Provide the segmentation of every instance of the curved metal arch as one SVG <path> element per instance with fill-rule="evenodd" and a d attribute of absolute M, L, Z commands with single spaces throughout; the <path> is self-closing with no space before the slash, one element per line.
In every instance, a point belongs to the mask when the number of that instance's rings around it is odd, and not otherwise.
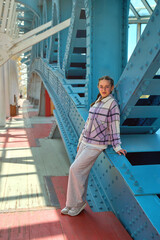
<path fill-rule="evenodd" d="M 45 79 L 39 71 L 34 69 L 30 74 L 30 79 L 29 79 L 30 81 L 33 74 L 37 74 L 40 78 L 43 83 Z"/>
<path fill-rule="evenodd" d="M 33 15 L 36 15 L 39 19 L 41 14 L 40 11 L 40 10 L 38 6 L 35 6 L 35 1 L 29 0 L 25 1 L 27 0 L 15 0 L 15 2 L 22 4 L 32 12 L 35 14 Z"/>

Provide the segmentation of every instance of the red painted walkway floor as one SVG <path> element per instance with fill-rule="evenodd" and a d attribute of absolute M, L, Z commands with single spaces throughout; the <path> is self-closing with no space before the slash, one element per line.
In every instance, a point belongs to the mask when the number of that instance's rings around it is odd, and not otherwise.
<path fill-rule="evenodd" d="M 125 230 L 121 224 L 112 212 L 107 212 L 93 213 L 89 206 L 87 205 L 86 209 L 79 215 L 75 217 L 65 216 L 60 214 L 60 209 L 22 212 L 6 213 L 0 214 L 0 240 L 30 240 L 34 239 L 41 240 L 93 240 L 131 240 L 131 238 Z M 61 207 L 65 206 L 65 200 L 67 184 L 67 177 L 52 177 L 52 181 L 58 197 Z"/>
<path fill-rule="evenodd" d="M 119 221 L 112 212 L 106 212 L 94 213 L 87 204 L 86 209 L 79 215 L 75 217 L 61 215 L 60 210 L 52 208 L 48 210 L 42 208 L 39 210 L 30 210 L 14 212 L 0 213 L 0 240 L 73 240 L 131 240 L 131 238 Z M 36 138 L 42 138 L 48 136 L 52 124 L 43 124 L 43 130 L 41 124 L 36 124 L 31 128 L 8 128 L 4 134 L 1 134 L 1 148 L 16 147 L 32 147 L 36 146 Z M 52 182 L 60 204 L 61 208 L 65 206 L 65 200 L 67 185 L 67 177 L 61 176 L 63 177 L 51 177 Z M 35 116 L 36 113 L 30 113 L 27 117 Z M 21 118 L 23 116 L 17 116 L 15 119 Z"/>

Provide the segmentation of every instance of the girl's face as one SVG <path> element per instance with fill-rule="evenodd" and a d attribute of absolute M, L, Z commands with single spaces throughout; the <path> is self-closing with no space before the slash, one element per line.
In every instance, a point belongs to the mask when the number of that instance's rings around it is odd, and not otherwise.
<path fill-rule="evenodd" d="M 98 86 L 99 91 L 102 97 L 103 98 L 104 98 L 110 95 L 110 93 L 113 91 L 114 87 L 115 86 L 111 86 L 111 84 L 110 80 L 108 80 L 102 79 L 104 80 L 100 80 Z"/>

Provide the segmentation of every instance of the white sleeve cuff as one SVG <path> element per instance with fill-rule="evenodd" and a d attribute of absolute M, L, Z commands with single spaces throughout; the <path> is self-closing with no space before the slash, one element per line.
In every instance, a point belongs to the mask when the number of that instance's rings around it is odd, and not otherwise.
<path fill-rule="evenodd" d="M 117 145 L 116 147 L 113 147 L 114 151 L 117 152 L 122 149 L 121 145 Z"/>

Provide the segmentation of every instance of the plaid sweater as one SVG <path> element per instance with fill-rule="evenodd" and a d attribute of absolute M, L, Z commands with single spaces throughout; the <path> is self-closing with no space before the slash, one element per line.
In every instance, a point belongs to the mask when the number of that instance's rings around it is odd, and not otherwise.
<path fill-rule="evenodd" d="M 98 145 L 106 145 L 106 147 L 111 144 L 116 152 L 120 150 L 121 149 L 120 132 L 120 113 L 118 105 L 116 101 L 113 96 L 114 95 L 110 95 L 100 101 L 99 102 L 100 98 L 96 101 L 94 105 L 89 109 L 89 115 L 85 124 L 84 128 L 80 137 L 78 147 L 81 142 Z"/>

